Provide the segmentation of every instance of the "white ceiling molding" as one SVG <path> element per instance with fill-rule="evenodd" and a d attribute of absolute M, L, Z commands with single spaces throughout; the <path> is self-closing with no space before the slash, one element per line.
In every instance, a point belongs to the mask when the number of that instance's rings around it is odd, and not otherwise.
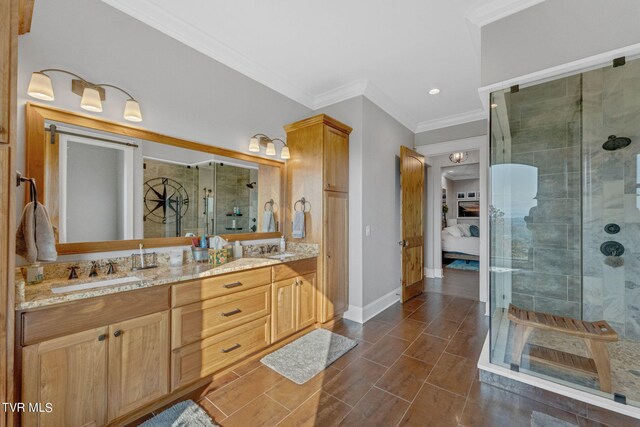
<path fill-rule="evenodd" d="M 414 131 L 416 134 L 423 132 L 457 125 L 469 122 L 486 119 L 488 118 L 486 111 L 482 109 L 478 109 L 473 111 L 452 115 L 438 119 L 421 122 L 417 124 Z"/>
<path fill-rule="evenodd" d="M 365 94 L 365 91 L 369 82 L 367 79 L 360 79 L 341 86 L 323 93 L 314 97 L 313 108 L 315 110 L 355 97 Z"/>
<path fill-rule="evenodd" d="M 491 2 L 473 9 L 467 13 L 466 18 L 471 22 L 479 27 L 483 26 L 501 19 L 543 2 L 546 0 L 495 0 Z"/>
<path fill-rule="evenodd" d="M 181 20 L 146 0 L 138 0 L 134 2 L 125 0 L 102 0 L 103 2 L 185 44 L 264 85 L 311 109 L 314 105 L 314 97 L 302 90 L 290 84 L 287 79 L 274 73 L 214 38 Z"/>
<path fill-rule="evenodd" d="M 375 104 L 407 128 L 414 133 L 416 133 L 416 121 L 408 115 L 380 89 L 371 82 L 368 82 L 364 95 Z"/>

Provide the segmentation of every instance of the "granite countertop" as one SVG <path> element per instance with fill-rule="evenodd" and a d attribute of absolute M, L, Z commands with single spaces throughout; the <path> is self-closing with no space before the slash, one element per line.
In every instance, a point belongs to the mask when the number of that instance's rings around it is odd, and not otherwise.
<path fill-rule="evenodd" d="M 19 272 L 16 276 L 16 310 L 25 310 L 116 293 L 191 280 L 204 278 L 257 268 L 277 265 L 299 260 L 312 258 L 318 256 L 317 251 L 301 251 L 282 260 L 269 258 L 270 255 L 247 257 L 232 260 L 222 265 L 213 267 L 212 265 L 204 263 L 189 263 L 179 267 L 160 266 L 152 269 L 133 271 L 124 271 L 111 275 L 102 275 L 92 278 L 85 277 L 72 280 L 60 277 L 44 281 L 34 285 L 26 285 L 24 279 Z M 61 293 L 54 293 L 52 289 L 64 286 L 76 285 L 126 277 L 135 277 L 141 280 L 90 289 L 77 290 Z"/>

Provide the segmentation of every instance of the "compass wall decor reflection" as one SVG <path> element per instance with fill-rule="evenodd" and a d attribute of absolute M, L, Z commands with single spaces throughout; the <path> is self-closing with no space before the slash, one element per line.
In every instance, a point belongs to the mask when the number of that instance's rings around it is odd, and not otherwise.
<path fill-rule="evenodd" d="M 176 234 L 181 236 L 181 221 L 188 211 L 189 205 L 189 196 L 183 185 L 179 182 L 173 179 L 166 177 L 160 177 L 147 180 L 144 185 L 144 202 L 145 208 L 144 221 L 150 221 L 165 224 L 176 223 Z"/>

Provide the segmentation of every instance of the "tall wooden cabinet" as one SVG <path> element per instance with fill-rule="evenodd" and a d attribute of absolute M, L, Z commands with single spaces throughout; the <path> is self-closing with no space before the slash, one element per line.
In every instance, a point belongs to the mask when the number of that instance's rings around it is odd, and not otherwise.
<path fill-rule="evenodd" d="M 293 218 L 294 209 L 301 210 L 302 204 L 296 202 L 304 197 L 306 201 L 305 208 L 306 234 L 303 239 L 291 239 L 291 222 L 286 226 L 285 233 L 290 242 L 320 243 L 320 255 L 318 259 L 317 290 L 318 288 L 317 311 L 318 321 L 324 323 L 342 314 L 348 307 L 348 201 L 349 135 L 352 129 L 348 126 L 326 115 L 322 114 L 285 126 L 291 157 L 287 164 L 287 197 L 289 212 L 288 218 Z"/>

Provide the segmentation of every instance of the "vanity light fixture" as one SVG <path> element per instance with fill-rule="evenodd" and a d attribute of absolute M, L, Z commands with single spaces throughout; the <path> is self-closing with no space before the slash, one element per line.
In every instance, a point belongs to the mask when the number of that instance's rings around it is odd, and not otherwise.
<path fill-rule="evenodd" d="M 449 157 L 450 161 L 457 164 L 461 163 L 467 160 L 468 156 L 468 153 L 464 152 L 456 152 L 449 155 Z"/>
<path fill-rule="evenodd" d="M 141 122 L 142 118 L 139 103 L 126 91 L 114 85 L 108 84 L 97 84 L 90 82 L 74 73 L 60 69 L 45 69 L 37 72 L 33 72 L 30 81 L 27 92 L 29 96 L 46 101 L 53 101 L 55 98 L 51 79 L 46 72 L 58 72 L 70 75 L 74 77 L 71 88 L 72 92 L 82 97 L 80 105 L 83 109 L 93 112 L 102 112 L 102 101 L 106 100 L 105 88 L 109 87 L 117 90 L 125 94 L 128 98 L 126 102 L 123 116 L 125 120 L 136 122 Z"/>
<path fill-rule="evenodd" d="M 251 152 L 257 153 L 261 151 L 261 147 L 265 147 L 265 154 L 269 156 L 276 156 L 276 151 L 275 142 L 278 141 L 282 143 L 283 145 L 280 155 L 280 158 L 285 160 L 290 158 L 290 153 L 289 148 L 284 140 L 277 138 L 271 138 L 264 134 L 256 134 L 251 137 L 248 150 Z"/>

